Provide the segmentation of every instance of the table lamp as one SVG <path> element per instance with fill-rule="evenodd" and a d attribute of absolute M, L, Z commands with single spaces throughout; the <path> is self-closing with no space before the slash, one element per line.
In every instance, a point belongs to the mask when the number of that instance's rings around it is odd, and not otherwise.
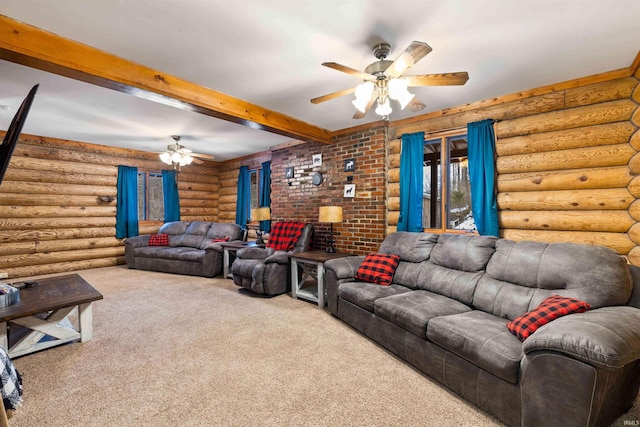
<path fill-rule="evenodd" d="M 263 233 L 261 226 L 260 221 L 271 220 L 270 211 L 270 207 L 262 207 L 260 208 L 255 208 L 251 209 L 251 219 L 254 221 L 258 221 L 258 227 L 256 231 L 257 238 L 255 243 L 258 245 L 264 245 L 264 241 L 262 237 Z"/>
<path fill-rule="evenodd" d="M 335 241 L 333 237 L 333 223 L 339 223 L 343 222 L 343 212 L 342 207 L 336 206 L 320 206 L 319 209 L 319 222 L 326 223 L 330 223 L 330 235 L 326 239 L 327 243 L 326 252 L 329 253 L 335 253 L 336 251 L 335 246 L 334 248 Z"/>

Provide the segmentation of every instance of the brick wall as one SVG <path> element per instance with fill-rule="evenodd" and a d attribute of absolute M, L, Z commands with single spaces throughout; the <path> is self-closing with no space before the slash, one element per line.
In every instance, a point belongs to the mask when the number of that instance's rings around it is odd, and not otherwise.
<path fill-rule="evenodd" d="M 343 223 L 333 225 L 337 251 L 363 254 L 377 250 L 385 236 L 386 225 L 385 134 L 384 126 L 342 134 L 335 137 L 332 145 L 306 143 L 272 152 L 272 183 L 271 192 L 273 220 L 296 220 L 314 223 L 315 230 L 314 249 L 325 249 L 325 237 L 329 232 L 329 224 L 318 223 L 318 207 L 328 205 L 343 206 Z M 356 192 L 353 198 L 344 197 L 344 184 L 355 184 Z M 321 172 L 325 180 L 318 186 L 312 185 L 311 176 L 316 171 Z M 344 171 L 344 162 L 348 159 L 355 159 L 355 169 L 352 173 Z M 322 166 L 312 166 L 312 158 L 314 154 L 322 154 Z M 294 167 L 294 177 L 290 179 L 285 178 L 285 167 Z M 347 180 L 351 175 L 352 181 Z"/>

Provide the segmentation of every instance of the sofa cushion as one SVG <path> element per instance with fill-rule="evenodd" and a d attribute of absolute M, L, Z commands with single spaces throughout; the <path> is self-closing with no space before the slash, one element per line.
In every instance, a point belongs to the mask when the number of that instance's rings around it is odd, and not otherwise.
<path fill-rule="evenodd" d="M 211 227 L 207 233 L 207 237 L 214 239 L 228 237 L 230 241 L 237 240 L 242 240 L 243 235 L 243 231 L 241 227 L 234 223 L 219 223 L 215 222 L 211 223 Z"/>
<path fill-rule="evenodd" d="M 382 286 L 376 284 L 364 282 L 345 282 L 339 286 L 338 292 L 338 296 L 370 312 L 374 312 L 374 303 L 378 298 L 382 298 L 402 293 L 411 292 L 411 290 L 403 286 L 396 285 Z"/>
<path fill-rule="evenodd" d="M 526 339 L 540 327 L 562 316 L 573 313 L 581 313 L 586 311 L 591 307 L 586 303 L 575 299 L 562 297 L 558 295 L 553 295 L 545 300 L 535 309 L 520 316 L 507 324 L 508 330 L 522 341 Z"/>
<path fill-rule="evenodd" d="M 136 257 L 153 258 L 174 260 L 178 260 L 181 253 L 188 251 L 192 251 L 194 248 L 184 247 L 170 247 L 150 246 L 145 247 L 139 247 L 134 249 L 134 254 Z"/>
<path fill-rule="evenodd" d="M 394 274 L 400 260 L 400 256 L 391 254 L 369 253 L 356 271 L 355 278 L 357 280 L 385 285 L 390 285 L 393 280 Z"/>
<path fill-rule="evenodd" d="M 410 292 L 394 295 L 378 299 L 374 301 L 374 311 L 376 315 L 410 332 L 425 340 L 428 323 L 432 318 L 471 311 L 471 308 L 455 300 L 428 291 L 418 290 Z"/>
<path fill-rule="evenodd" d="M 197 235 L 202 236 L 206 236 L 212 224 L 211 222 L 207 221 L 192 221 L 189 225 L 185 231 L 185 234 Z"/>
<path fill-rule="evenodd" d="M 169 246 L 169 238 L 168 234 L 162 233 L 158 234 L 156 234 L 150 235 L 149 240 L 149 246 Z"/>
<path fill-rule="evenodd" d="M 171 246 L 181 247 L 200 248 L 203 242 L 207 238 L 203 235 L 187 234 L 185 233 L 176 240 L 175 243 L 171 242 Z"/>
<path fill-rule="evenodd" d="M 485 276 L 478 282 L 472 305 L 479 309 L 511 320 L 535 308 L 545 299 L 555 294 L 583 301 L 590 304 L 591 308 L 614 305 L 624 305 L 630 299 L 632 286 L 629 270 L 624 259 L 612 249 L 595 245 L 566 243 L 517 242 L 501 239 L 496 244 L 496 252 L 487 265 Z"/>
<path fill-rule="evenodd" d="M 486 266 L 495 251 L 495 245 L 498 238 L 491 236 L 475 236 L 448 234 L 443 234 L 439 236 L 438 242 L 432 250 L 430 259 L 434 264 L 461 271 L 470 272 L 477 272 L 485 269 Z"/>
<path fill-rule="evenodd" d="M 378 251 L 379 253 L 390 254 L 394 254 L 399 256 L 401 261 L 417 263 L 428 259 L 434 246 L 436 245 L 438 238 L 437 234 L 426 233 L 406 232 L 400 231 L 391 234 L 385 238 Z"/>
<path fill-rule="evenodd" d="M 180 235 L 184 234 L 188 227 L 191 222 L 177 221 L 169 222 L 162 225 L 157 233 L 163 233 L 171 235 Z"/>
<path fill-rule="evenodd" d="M 517 383 L 520 363 L 523 356 L 523 347 L 521 342 L 506 329 L 507 320 L 479 310 L 475 310 L 464 313 L 434 318 L 429 321 L 427 332 L 428 339 L 498 377 L 513 384 Z"/>
<path fill-rule="evenodd" d="M 203 258 L 205 254 L 204 250 L 189 248 L 192 250 L 188 250 L 181 252 L 178 256 L 178 260 L 183 261 L 196 262 L 201 263 L 203 262 Z"/>

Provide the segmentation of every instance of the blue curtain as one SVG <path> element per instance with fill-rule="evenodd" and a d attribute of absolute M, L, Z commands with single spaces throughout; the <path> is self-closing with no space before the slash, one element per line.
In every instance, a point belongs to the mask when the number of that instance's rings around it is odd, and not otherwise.
<path fill-rule="evenodd" d="M 272 162 L 268 161 L 262 163 L 262 167 L 260 171 L 259 180 L 259 201 L 260 207 L 271 207 L 271 200 L 270 196 L 271 188 L 271 171 L 270 166 Z M 270 219 L 265 221 L 260 221 L 260 226 L 263 231 L 269 232 L 271 228 L 271 223 Z"/>
<path fill-rule="evenodd" d="M 418 132 L 412 134 L 402 135 L 402 148 L 400 166 L 400 213 L 397 228 L 398 231 L 422 231 L 423 197 L 423 156 L 424 132 Z"/>
<path fill-rule="evenodd" d="M 240 169 L 238 179 L 237 199 L 236 206 L 236 223 L 242 227 L 246 228 L 249 215 L 250 205 L 250 174 L 247 166 L 241 166 Z"/>
<path fill-rule="evenodd" d="M 495 184 L 496 180 L 495 157 L 495 140 L 493 126 L 494 120 L 489 119 L 468 124 L 468 142 L 469 170 L 471 189 L 472 212 L 477 229 L 480 235 L 499 236 L 499 231 L 497 201 Z"/>
<path fill-rule="evenodd" d="M 136 236 L 139 234 L 138 220 L 138 193 L 137 195 L 138 182 L 137 167 L 133 167 L 118 165 L 117 190 L 116 232 L 116 238 L 122 238 Z"/>
<path fill-rule="evenodd" d="M 175 170 L 163 170 L 162 173 L 163 191 L 164 213 L 164 222 L 180 221 L 180 204 Z"/>

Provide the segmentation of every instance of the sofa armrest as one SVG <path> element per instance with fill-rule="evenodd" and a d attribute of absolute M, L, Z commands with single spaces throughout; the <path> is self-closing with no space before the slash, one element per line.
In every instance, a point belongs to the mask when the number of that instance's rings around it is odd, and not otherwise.
<path fill-rule="evenodd" d="M 595 364 L 607 368 L 619 368 L 640 358 L 640 309 L 627 306 L 609 306 L 588 311 L 584 313 L 574 314 L 561 317 L 541 327 L 524 342 L 523 349 L 526 354 L 540 350 L 560 352 L 591 364 Z"/>
<path fill-rule="evenodd" d="M 358 269 L 365 258 L 364 256 L 348 256 L 350 257 L 337 258 L 325 262 L 324 265 L 326 271 L 330 270 L 335 273 L 335 278 L 341 281 L 346 281 L 343 279 L 349 279 L 353 280 Z"/>
<path fill-rule="evenodd" d="M 288 264 L 289 260 L 289 252 L 283 251 L 274 251 L 273 254 L 269 255 L 268 257 L 264 259 L 264 263 L 267 264 L 273 263 L 282 264 Z"/>
<path fill-rule="evenodd" d="M 364 256 L 352 256 L 348 257 L 338 258 L 324 262 L 325 274 L 325 281 L 327 296 L 327 303 L 329 311 L 335 316 L 338 316 L 338 289 L 341 283 L 347 282 L 355 280 L 355 274 L 365 258 Z"/>
<path fill-rule="evenodd" d="M 241 259 L 258 259 L 263 260 L 273 253 L 273 250 L 269 248 L 252 247 L 248 248 L 243 248 L 236 251 L 236 256 Z"/>
<path fill-rule="evenodd" d="M 125 247 L 135 248 L 138 247 L 147 246 L 149 245 L 150 235 L 140 235 L 142 236 L 127 237 L 124 241 Z"/>

